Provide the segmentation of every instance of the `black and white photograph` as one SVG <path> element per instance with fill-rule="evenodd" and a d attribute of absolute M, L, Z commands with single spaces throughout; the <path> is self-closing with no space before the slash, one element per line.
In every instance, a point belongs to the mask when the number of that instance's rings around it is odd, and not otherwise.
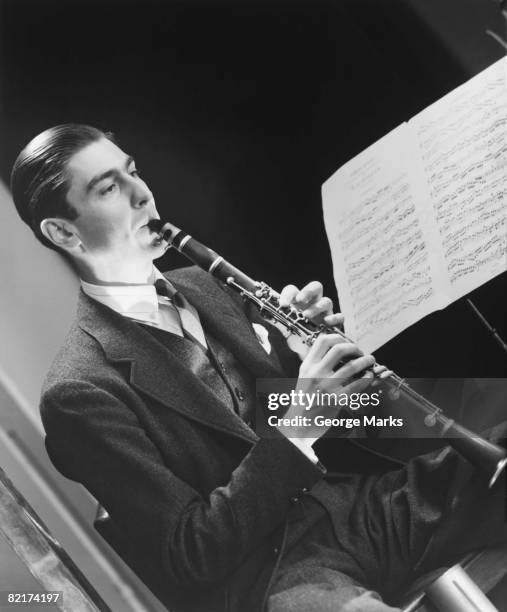
<path fill-rule="evenodd" d="M 497 0 L 0 0 L 0 556 L 0 612 L 507 612 L 507 3 Z"/>

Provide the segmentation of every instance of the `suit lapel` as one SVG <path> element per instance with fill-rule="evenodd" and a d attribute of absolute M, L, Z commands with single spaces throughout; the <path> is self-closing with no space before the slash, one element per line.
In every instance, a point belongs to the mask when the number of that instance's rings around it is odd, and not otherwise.
<path fill-rule="evenodd" d="M 231 412 L 202 381 L 195 376 L 185 367 L 161 344 L 140 326 L 87 296 L 81 292 L 78 308 L 78 324 L 84 331 L 92 336 L 100 343 L 108 360 L 114 363 L 130 363 L 130 384 L 155 400 L 193 420 L 217 430 L 231 434 L 252 442 L 259 439 L 239 416 Z"/>
<path fill-rule="evenodd" d="M 197 268 L 193 267 L 167 273 L 167 277 L 185 296 L 198 312 L 204 328 L 208 330 L 224 344 L 234 355 L 241 362 L 251 371 L 256 378 L 278 378 L 287 376 L 274 349 L 269 356 L 259 343 L 252 326 L 242 309 L 241 305 L 228 294 L 229 289 L 223 288 L 207 273 Z M 270 325 L 257 316 L 258 321 L 270 330 Z M 274 337 L 274 333 L 270 333 L 270 338 Z"/>

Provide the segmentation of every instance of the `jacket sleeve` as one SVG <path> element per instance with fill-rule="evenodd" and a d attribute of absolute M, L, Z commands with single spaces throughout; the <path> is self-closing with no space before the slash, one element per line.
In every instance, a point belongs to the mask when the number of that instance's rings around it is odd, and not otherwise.
<path fill-rule="evenodd" d="M 64 475 L 83 484 L 105 508 L 134 548 L 141 551 L 163 567 L 169 581 L 182 587 L 210 586 L 226 577 L 267 536 L 283 523 L 292 506 L 291 499 L 320 480 L 323 472 L 303 455 L 293 444 L 281 435 L 274 439 L 260 439 L 250 450 L 232 473 L 229 482 L 215 489 L 205 498 L 171 471 L 139 422 L 135 413 L 129 406 L 126 392 L 118 382 L 116 390 L 111 382 L 67 380 L 59 382 L 47 389 L 42 398 L 41 412 L 47 435 L 46 444 L 53 463 Z"/>

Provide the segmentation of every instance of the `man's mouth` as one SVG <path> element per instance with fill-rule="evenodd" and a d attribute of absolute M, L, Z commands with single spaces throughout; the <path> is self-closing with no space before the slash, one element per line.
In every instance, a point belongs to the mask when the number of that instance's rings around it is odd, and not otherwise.
<path fill-rule="evenodd" d="M 146 223 L 140 226 L 140 229 L 143 228 L 147 227 L 152 233 L 156 233 L 156 231 L 150 227 L 151 222 L 154 220 L 158 220 L 158 218 L 154 217 L 149 219 L 148 219 Z"/>

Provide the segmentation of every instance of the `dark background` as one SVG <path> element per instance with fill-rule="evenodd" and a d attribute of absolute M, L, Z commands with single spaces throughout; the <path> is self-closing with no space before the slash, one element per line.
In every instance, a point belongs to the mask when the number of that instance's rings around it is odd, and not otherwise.
<path fill-rule="evenodd" d="M 145 179 L 155 193 L 161 216 L 186 229 L 249 274 L 278 288 L 290 282 L 300 286 L 315 278 L 323 281 L 327 294 L 336 299 L 328 247 L 322 220 L 320 185 L 342 164 L 400 123 L 504 55 L 501 45 L 485 32 L 489 29 L 504 37 L 505 21 L 493 0 L 250 1 L 107 0 L 102 2 L 1 0 L 1 177 L 7 182 L 13 159 L 28 140 L 48 126 L 66 122 L 85 122 L 115 132 L 123 149 L 135 155 Z M 377 358 L 407 376 L 506 376 L 505 357 L 462 300 L 424 319 L 377 351 Z M 500 332 L 507 338 L 505 315 L 507 302 L 505 274 L 474 292 L 474 300 Z M 186 263 L 174 256 L 167 256 L 162 269 Z"/>

